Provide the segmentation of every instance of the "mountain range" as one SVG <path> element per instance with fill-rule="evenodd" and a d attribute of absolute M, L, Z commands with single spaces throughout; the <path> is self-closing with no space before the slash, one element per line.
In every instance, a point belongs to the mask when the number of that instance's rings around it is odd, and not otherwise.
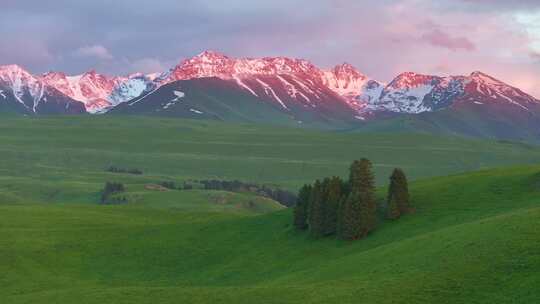
<path fill-rule="evenodd" d="M 111 115 L 130 114 L 212 119 L 228 121 L 257 122 L 285 124 L 301 124 L 339 128 L 393 129 L 398 130 L 411 128 L 420 131 L 446 132 L 503 139 L 540 140 L 540 101 L 520 90 L 481 72 L 474 72 L 466 76 L 451 76 L 443 77 L 406 72 L 399 75 L 387 84 L 364 75 L 351 65 L 344 63 L 326 71 L 305 60 L 284 57 L 246 58 L 232 58 L 214 51 L 206 51 L 196 56 L 185 60 L 165 73 L 128 75 L 111 77 L 91 71 L 73 77 L 60 72 L 51 72 L 41 75 L 33 75 L 17 65 L 0 66 L 0 112 L 12 112 L 30 115 L 49 114 L 104 114 Z"/>

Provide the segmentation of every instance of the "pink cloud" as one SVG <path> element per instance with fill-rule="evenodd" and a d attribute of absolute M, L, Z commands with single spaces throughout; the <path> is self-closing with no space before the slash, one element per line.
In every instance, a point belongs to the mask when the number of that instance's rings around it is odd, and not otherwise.
<path fill-rule="evenodd" d="M 476 49 L 476 47 L 468 38 L 464 37 L 453 37 L 446 33 L 438 29 L 435 29 L 431 31 L 422 35 L 421 40 L 430 44 L 434 46 L 445 48 L 455 51 L 461 49 L 468 51 L 472 51 Z"/>

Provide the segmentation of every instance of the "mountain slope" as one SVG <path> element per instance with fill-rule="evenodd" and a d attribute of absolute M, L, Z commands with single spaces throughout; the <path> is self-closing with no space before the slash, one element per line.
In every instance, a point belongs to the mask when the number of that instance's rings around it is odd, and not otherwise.
<path fill-rule="evenodd" d="M 28 114 L 77 114 L 86 113 L 84 104 L 68 97 L 18 66 L 14 65 L 0 66 L 0 111 Z"/>
<path fill-rule="evenodd" d="M 359 303 L 535 303 L 539 301 L 540 261 L 538 250 L 540 243 L 540 209 L 538 203 L 538 167 L 492 170 L 432 179 L 411 183 L 411 193 L 417 212 L 394 222 L 379 222 L 378 231 L 361 241 L 345 243 L 331 239 L 315 240 L 292 229 L 290 209 L 260 216 L 225 213 L 191 211 L 182 206 L 190 204 L 180 200 L 170 207 L 127 205 L 110 207 L 87 204 L 0 205 L 0 214 L 5 215 L 4 226 L 0 227 L 0 242 L 4 257 L 0 263 L 3 287 L 0 296 L 8 303 L 48 303 L 52 302 L 113 303 L 123 302 L 154 303 L 196 302 L 201 303 Z M 384 191 L 379 191 L 378 198 L 384 198 Z"/>
<path fill-rule="evenodd" d="M 243 121 L 290 124 L 307 122 L 322 125 L 344 126 L 353 124 L 356 119 L 356 112 L 345 99 L 327 87 L 321 78 L 322 72 L 307 61 L 284 58 L 244 59 L 237 60 L 214 52 L 205 52 L 195 57 L 187 60 L 173 69 L 159 81 L 166 83 L 150 93 L 134 99 L 113 109 L 110 113 L 139 114 L 153 114 L 194 118 L 212 118 L 230 121 Z"/>
<path fill-rule="evenodd" d="M 41 77 L 45 83 L 61 92 L 65 95 L 84 103 L 87 111 L 91 113 L 98 113 L 115 106 L 118 104 L 139 96 L 155 86 L 147 76 L 140 74 L 136 74 L 125 77 L 110 77 L 97 73 L 93 70 L 80 75 L 74 76 L 67 76 L 63 73 L 51 72 L 45 74 Z"/>
<path fill-rule="evenodd" d="M 100 113 L 140 115 L 159 115 L 173 117 L 290 125 L 303 125 L 336 129 L 366 128 L 370 130 L 389 130 L 409 122 L 407 129 L 424 132 L 446 133 L 514 140 L 526 140 L 540 142 L 540 100 L 479 71 L 466 76 L 444 76 L 424 75 L 411 72 L 402 73 L 387 84 L 372 79 L 345 63 L 328 70 L 321 69 L 306 60 L 283 57 L 235 58 L 211 51 L 207 51 L 183 61 L 165 73 L 145 75 L 139 73 L 124 77 L 117 76 L 111 77 L 91 71 L 77 76 L 51 72 L 41 76 L 34 76 L 17 66 L 0 67 L 0 101 L 0 111 L 30 114 Z"/>

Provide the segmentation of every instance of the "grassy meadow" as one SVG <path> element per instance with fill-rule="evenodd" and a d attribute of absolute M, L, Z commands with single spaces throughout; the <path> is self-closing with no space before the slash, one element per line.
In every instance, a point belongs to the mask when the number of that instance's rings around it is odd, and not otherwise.
<path fill-rule="evenodd" d="M 327 132 L 294 128 L 225 124 L 216 122 L 132 117 L 50 117 L 46 118 L 3 118 L 0 123 L 0 302 L 5 303 L 304 303 L 540 303 L 540 164 L 540 148 L 525 144 L 409 134 Z M 192 179 L 219 178 L 272 184 L 292 190 L 313 179 L 336 174 L 345 175 L 351 160 L 368 156 L 374 163 L 379 185 L 378 199 L 383 202 L 387 175 L 395 166 L 402 167 L 411 179 L 411 194 L 416 213 L 394 222 L 380 220 L 378 229 L 366 239 L 350 243 L 329 238 L 314 239 L 291 228 L 291 211 L 270 200 L 252 195 L 200 190 L 178 191 L 152 191 L 145 186 L 164 180 L 182 181 Z M 105 180 L 126 183 L 128 204 L 99 205 L 99 196 Z M 104 171 L 109 165 L 142 169 L 143 175 L 118 174 Z"/>

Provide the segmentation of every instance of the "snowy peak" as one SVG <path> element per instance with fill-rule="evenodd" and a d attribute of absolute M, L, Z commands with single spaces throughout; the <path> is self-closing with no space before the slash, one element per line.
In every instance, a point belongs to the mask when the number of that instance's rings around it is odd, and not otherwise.
<path fill-rule="evenodd" d="M 470 76 L 462 78 L 464 83 L 463 95 L 457 100 L 456 104 L 472 103 L 481 106 L 488 104 L 496 106 L 500 106 L 509 105 L 525 111 L 529 111 L 531 106 L 540 104 L 540 101 L 518 89 L 482 72 L 473 72 Z"/>
<path fill-rule="evenodd" d="M 57 114 L 62 113 L 70 114 L 83 113 L 84 109 L 83 105 L 63 94 L 50 85 L 41 77 L 36 77 L 17 65 L 9 65 L 7 66 L 0 66 L 0 90 L 3 92 L 2 99 L 28 114 L 42 113 L 53 113 Z M 57 80 L 66 77 L 61 73 L 50 73 L 49 78 Z M 7 92 L 11 97 L 10 99 L 6 94 Z"/>
<path fill-rule="evenodd" d="M 364 75 L 358 71 L 355 67 L 350 64 L 345 62 L 345 63 L 338 65 L 335 66 L 331 71 L 337 78 L 344 79 L 367 79 L 367 76 Z"/>
<path fill-rule="evenodd" d="M 247 59 L 241 60 L 237 63 L 236 70 L 238 73 L 253 74 L 276 75 L 286 75 L 309 76 L 317 75 L 321 72 L 318 68 L 308 61 L 303 59 L 294 59 L 286 57 L 266 57 L 261 59 Z"/>
<path fill-rule="evenodd" d="M 235 61 L 228 57 L 219 53 L 211 51 L 206 51 L 196 56 L 185 60 L 170 71 L 170 75 L 165 79 L 165 83 L 179 80 L 183 80 L 197 78 L 215 77 L 224 78 L 230 77 L 232 73 L 232 67 Z"/>
<path fill-rule="evenodd" d="M 16 100 L 29 111 L 34 112 L 39 104 L 44 94 L 45 87 L 43 83 L 38 79 L 18 65 L 7 65 L 5 66 L 0 66 L 0 85 L 11 92 Z"/>
<path fill-rule="evenodd" d="M 258 98 L 263 98 L 275 103 L 284 109 L 288 109 L 287 100 L 300 104 L 307 104 L 311 107 L 313 102 L 325 99 L 327 95 L 332 95 L 331 99 L 338 99 L 340 103 L 344 101 L 324 85 L 322 79 L 323 72 L 307 60 L 284 57 L 244 58 L 232 58 L 216 52 L 207 51 L 185 61 L 173 68 L 165 78 L 156 85 L 160 86 L 174 81 L 216 77 L 223 80 L 234 81 L 238 88 Z"/>
<path fill-rule="evenodd" d="M 383 89 L 379 98 L 372 101 L 367 108 L 371 111 L 385 111 L 409 113 L 419 113 L 431 110 L 424 102 L 425 97 L 433 90 L 436 84 L 437 77 L 418 74 L 410 72 L 406 72 L 399 75 Z"/>
<path fill-rule="evenodd" d="M 333 105 L 338 107 L 344 105 L 361 116 L 365 113 L 384 111 L 399 113 L 420 113 L 440 110 L 461 104 L 484 105 L 488 103 L 514 106 L 524 110 L 540 102 L 531 96 L 480 71 L 474 72 L 467 76 L 452 76 L 442 77 L 409 72 L 401 73 L 388 84 L 381 83 L 366 76 L 349 63 L 343 63 L 325 71 L 306 60 L 286 57 L 234 58 L 215 51 L 205 51 L 195 56 L 184 60 L 166 73 L 158 73 L 147 75 L 136 73 L 123 77 L 111 77 L 92 70 L 72 77 L 61 72 L 51 72 L 38 76 L 32 75 L 19 66 L 15 65 L 0 66 L 0 90 L 11 94 L 15 100 L 29 109 L 34 110 L 48 92 L 53 95 L 62 95 L 66 100 L 79 101 L 83 103 L 87 111 L 93 113 L 103 113 L 121 103 L 146 95 L 171 82 L 204 78 L 216 78 L 224 80 L 233 85 L 232 89 L 240 89 L 256 98 L 274 103 L 284 110 L 288 110 L 292 107 L 307 107 L 312 108 Z"/>
<path fill-rule="evenodd" d="M 418 74 L 413 72 L 405 72 L 398 75 L 388 86 L 389 88 L 400 89 L 409 89 L 429 85 L 433 85 L 435 80 L 440 79 L 440 77 L 435 76 Z"/>
<path fill-rule="evenodd" d="M 220 53 L 210 51 L 206 51 L 196 56 L 185 60 L 171 70 L 169 75 L 164 82 L 170 82 L 180 80 L 185 80 L 197 78 L 202 78 L 215 77 L 223 79 L 228 79 L 249 77 L 259 75 L 300 75 L 307 76 L 320 75 L 321 71 L 308 61 L 300 59 L 293 59 L 285 57 L 267 57 L 259 59 L 247 58 L 242 58 L 238 59 L 229 57 Z"/>
<path fill-rule="evenodd" d="M 219 52 L 211 50 L 207 50 L 191 58 L 192 61 L 197 61 L 208 62 L 208 63 L 212 62 L 228 60 L 230 59 L 229 57 Z"/>
<path fill-rule="evenodd" d="M 14 86 L 35 84 L 39 82 L 38 79 L 18 65 L 7 65 L 3 66 L 0 66 L 0 82 L 2 82 L 6 85 Z"/>
<path fill-rule="evenodd" d="M 353 66 L 347 63 L 335 66 L 333 69 L 323 72 L 322 77 L 323 83 L 336 93 L 347 98 L 354 98 L 361 94 L 364 90 L 364 87 L 370 79 L 361 73 Z"/>
<path fill-rule="evenodd" d="M 489 75 L 484 73 L 480 71 L 475 71 L 471 73 L 469 77 L 472 79 L 473 79 L 485 82 L 491 82 L 502 83 L 502 82 Z"/>
<path fill-rule="evenodd" d="M 110 103 L 106 100 L 118 82 L 118 78 L 111 78 L 91 70 L 81 75 L 71 76 L 66 76 L 64 73 L 52 72 L 47 73 L 42 76 L 43 81 L 48 85 L 54 88 L 73 99 L 84 103 L 89 112 L 95 112 L 102 108 L 110 105 Z"/>
<path fill-rule="evenodd" d="M 425 75 L 409 72 L 400 74 L 384 88 L 379 99 L 372 100 L 366 107 L 369 111 L 388 111 L 400 113 L 418 113 L 434 111 L 465 103 L 478 105 L 482 105 L 488 102 L 513 105 L 525 110 L 528 109 L 527 104 L 540 102 L 531 96 L 484 73 L 476 71 L 467 76 L 452 76 L 444 77 Z"/>
<path fill-rule="evenodd" d="M 93 113 L 100 113 L 109 108 L 120 103 L 139 96 L 150 87 L 152 87 L 152 80 L 139 73 L 131 75 L 127 77 L 111 77 L 98 73 L 94 70 L 90 70 L 80 75 L 68 76 L 60 72 L 50 72 L 42 75 L 43 81 L 48 85 L 56 89 L 67 96 L 78 101 L 83 102 L 88 112 Z"/>

